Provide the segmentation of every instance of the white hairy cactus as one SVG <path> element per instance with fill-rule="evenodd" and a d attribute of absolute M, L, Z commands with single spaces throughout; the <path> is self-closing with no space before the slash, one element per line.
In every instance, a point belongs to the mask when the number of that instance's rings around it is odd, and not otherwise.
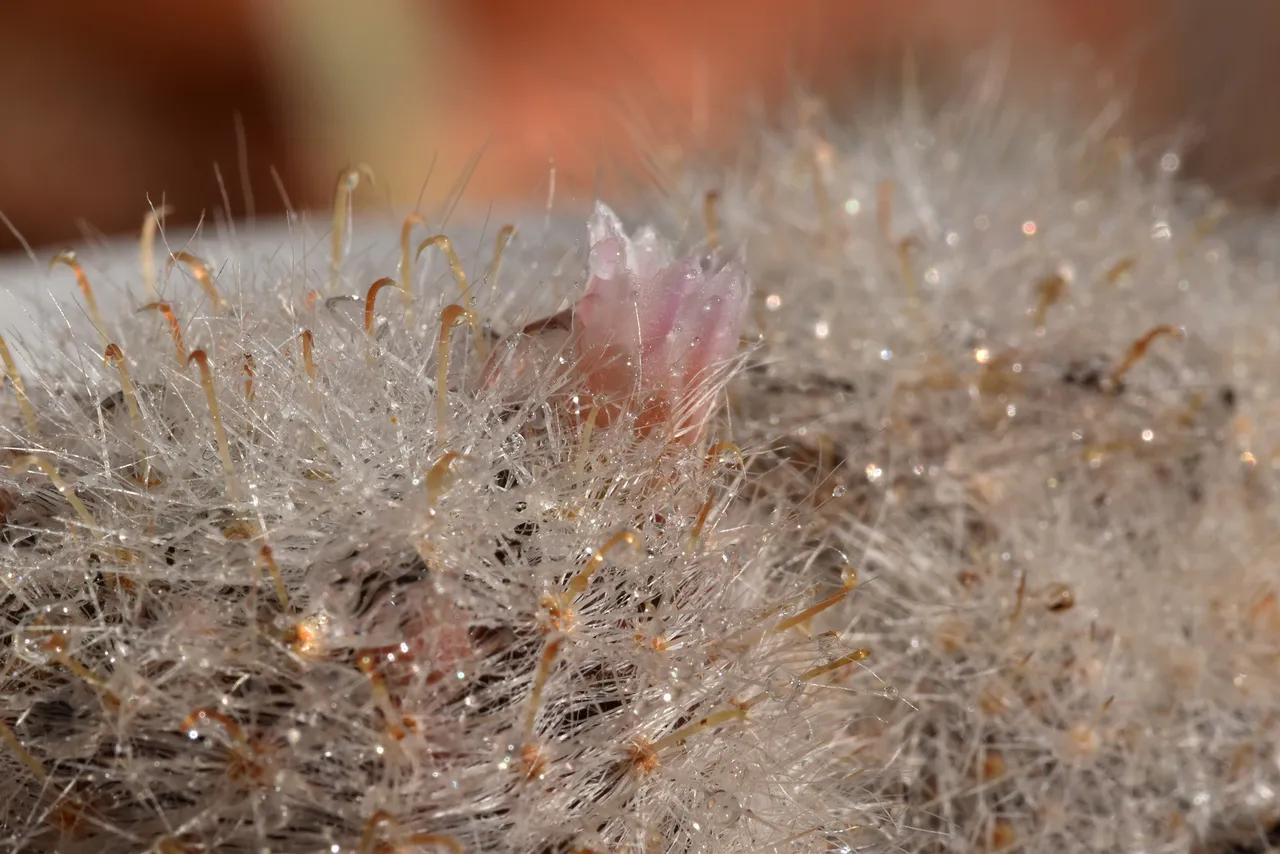
<path fill-rule="evenodd" d="M 627 219 L 656 229 L 631 239 L 604 208 L 520 220 L 514 238 L 459 228 L 411 253 L 421 221 L 353 223 L 352 250 L 295 220 L 289 232 L 166 241 L 178 263 L 152 287 L 134 248 L 81 251 L 49 274 L 20 346 L 12 333 L 3 426 L 3 791 L 1 845 L 22 852 L 762 852 L 810 851 L 1265 852 L 1280 817 L 1280 627 L 1273 503 L 1277 274 L 1266 221 L 1230 221 L 1209 194 L 1177 184 L 1177 153 L 1140 162 L 1110 129 L 991 101 L 987 96 L 846 128 L 812 109 L 758 133 L 724 174 L 673 165 L 682 202 Z M 71 303 L 76 263 L 101 304 Z M 693 358 L 646 338 L 669 329 Z M 11 265 L 7 285 L 37 278 Z M 698 314 L 719 294 L 715 324 Z M 731 348 L 743 299 L 742 348 Z"/>

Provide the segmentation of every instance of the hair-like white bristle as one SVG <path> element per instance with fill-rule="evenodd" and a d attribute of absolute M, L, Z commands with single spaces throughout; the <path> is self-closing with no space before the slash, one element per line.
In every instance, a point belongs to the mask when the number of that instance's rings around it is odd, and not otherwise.
<path fill-rule="evenodd" d="M 75 303 L 71 273 L 57 266 L 13 361 L 26 395 L 4 394 L 3 577 L 3 844 L 12 851 L 651 852 L 896 851 L 1264 851 L 1276 835 L 1280 781 L 1280 609 L 1271 496 L 1280 434 L 1273 426 L 1277 247 L 1262 240 L 1270 220 L 1226 222 L 1209 194 L 1177 184 L 1176 152 L 1146 169 L 1109 130 L 979 98 L 854 127 L 814 113 L 758 131 L 729 172 L 676 169 L 687 211 L 706 206 L 709 223 L 662 208 L 628 222 L 690 220 L 681 245 L 739 246 L 753 286 L 742 358 L 716 371 L 732 378 L 698 445 L 601 422 L 572 393 L 573 349 L 555 334 L 505 347 L 508 335 L 574 304 L 586 288 L 588 211 L 520 222 L 491 288 L 493 234 L 447 228 L 468 277 L 480 340 L 444 256 L 423 252 L 406 296 L 382 287 L 367 326 L 364 301 L 371 284 L 401 267 L 400 223 L 355 222 L 334 283 L 327 232 L 192 239 L 159 287 L 183 340 L 146 292 L 135 249 L 77 253 L 103 312 L 102 333 Z M 448 346 L 447 389 L 437 385 L 441 341 Z"/>

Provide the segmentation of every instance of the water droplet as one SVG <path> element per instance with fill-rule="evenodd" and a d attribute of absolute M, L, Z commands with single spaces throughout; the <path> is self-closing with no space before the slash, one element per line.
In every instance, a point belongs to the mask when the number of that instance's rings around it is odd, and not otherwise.
<path fill-rule="evenodd" d="M 60 641 L 60 637 L 57 633 L 50 631 L 47 626 L 35 625 L 24 625 L 16 628 L 13 633 L 16 641 L 14 648 L 15 653 L 21 658 L 29 663 L 39 665 L 47 665 L 53 660 L 57 645 Z"/>
<path fill-rule="evenodd" d="M 735 445 L 727 447 L 722 447 L 717 454 L 715 461 L 719 466 L 725 466 L 742 465 L 741 451 Z"/>
<path fill-rule="evenodd" d="M 706 799 L 705 806 L 707 822 L 714 827 L 725 828 L 737 823 L 741 815 L 741 807 L 737 799 L 729 793 L 723 790 L 717 790 L 710 793 Z"/>
<path fill-rule="evenodd" d="M 47 665 L 56 659 L 61 652 L 66 651 L 70 642 L 70 632 L 77 625 L 70 606 L 63 604 L 50 604 L 35 610 L 34 614 L 13 629 L 14 653 L 29 663 L 40 665 Z"/>
<path fill-rule="evenodd" d="M 837 499 L 842 497 L 847 494 L 847 488 L 844 486 L 835 486 L 832 491 L 832 497 Z"/>
<path fill-rule="evenodd" d="M 841 578 L 842 584 L 846 589 L 851 589 L 857 585 L 858 581 L 858 572 L 856 567 L 850 566 L 846 566 L 841 569 Z"/>
<path fill-rule="evenodd" d="M 896 686 L 890 685 L 885 685 L 882 691 L 882 696 L 887 699 L 895 701 L 900 698 L 900 691 Z"/>
<path fill-rule="evenodd" d="M 766 693 L 770 698 L 778 702 L 787 703 L 794 699 L 803 690 L 803 683 L 792 674 L 781 670 L 775 670 L 764 678 L 763 686 Z"/>

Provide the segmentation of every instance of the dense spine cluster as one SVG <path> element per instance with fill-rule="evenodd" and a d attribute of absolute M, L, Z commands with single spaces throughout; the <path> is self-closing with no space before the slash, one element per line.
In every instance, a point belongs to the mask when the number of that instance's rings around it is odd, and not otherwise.
<path fill-rule="evenodd" d="M 759 134 L 724 173 L 673 162 L 677 203 L 644 212 L 657 228 L 631 239 L 605 209 L 518 220 L 518 228 L 430 235 L 418 214 L 401 223 L 345 222 L 358 173 L 342 177 L 332 232 L 206 238 L 122 255 L 59 255 L 40 339 L 5 354 L 3 510 L 0 844 L 16 851 L 644 852 L 1266 852 L 1280 820 L 1280 605 L 1272 496 L 1280 445 L 1274 417 L 1276 249 L 1205 193 L 1178 185 L 1176 152 L 1145 163 L 1119 135 L 988 100 L 981 96 L 930 114 L 915 108 L 849 129 L 812 108 Z M 720 276 L 745 309 L 739 354 L 699 315 Z M 634 293 L 637 314 L 699 354 L 696 369 L 625 324 Z M 656 300 L 662 268 L 688 298 Z M 730 256 L 754 285 L 749 298 L 725 265 Z M 599 353 L 622 341 L 624 371 Z M 683 235 L 672 255 L 660 233 Z"/>

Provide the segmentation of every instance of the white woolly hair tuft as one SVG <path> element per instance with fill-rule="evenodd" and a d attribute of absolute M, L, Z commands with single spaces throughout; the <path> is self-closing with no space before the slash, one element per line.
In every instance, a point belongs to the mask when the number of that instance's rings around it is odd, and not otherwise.
<path fill-rule="evenodd" d="M 587 209 L 524 218 L 497 262 L 492 231 L 455 228 L 404 269 L 400 223 L 356 221 L 338 238 L 295 217 L 285 231 L 161 241 L 154 294 L 134 246 L 82 249 L 46 273 L 6 268 L 11 292 L 41 282 L 20 335 L 9 329 L 3 414 L 0 770 L 0 849 L 17 852 L 713 852 L 1264 852 L 1280 838 L 1280 555 L 1276 549 L 1278 278 L 1272 220 L 1228 217 L 1209 193 L 1178 183 L 1176 151 L 1145 165 L 1106 121 L 1077 124 L 979 88 L 935 112 L 908 104 L 894 117 L 842 124 L 809 107 L 758 132 L 727 172 L 675 169 L 671 201 L 626 223 L 654 222 L 688 252 L 739 252 L 754 286 L 738 359 L 717 365 L 684 411 L 720 404 L 697 441 L 635 426 L 634 414 L 597 425 L 592 399 L 574 393 L 575 354 L 567 335 L 510 334 L 574 305 L 587 285 Z M 458 250 L 467 291 L 451 274 L 446 248 Z M 370 284 L 405 276 L 409 291 Z M 76 264 L 93 290 L 74 291 Z"/>

